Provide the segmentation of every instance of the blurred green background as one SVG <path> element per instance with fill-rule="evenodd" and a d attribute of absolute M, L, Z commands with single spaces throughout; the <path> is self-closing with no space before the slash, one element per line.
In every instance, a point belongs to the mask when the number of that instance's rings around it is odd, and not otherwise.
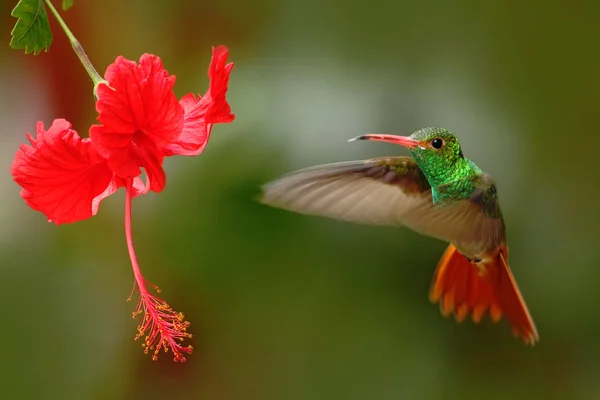
<path fill-rule="evenodd" d="M 119 54 L 136 61 L 144 51 L 160 55 L 169 72 L 177 75 L 176 94 L 205 93 L 211 45 L 226 44 L 235 63 L 228 96 L 236 119 L 233 124 L 216 126 L 209 146 L 200 157 L 167 159 L 167 190 L 134 200 L 134 240 L 144 275 L 162 288 L 162 296 L 191 320 L 195 352 L 184 365 L 174 364 L 169 353 L 153 363 L 134 339 L 133 304 L 125 302 L 133 282 L 123 231 L 124 192 L 105 199 L 97 216 L 82 222 L 56 227 L 25 205 L 8 171 L 15 152 L 39 119 L 48 126 L 54 118 L 68 118 L 83 135 L 95 118 L 92 85 L 53 18 L 54 43 L 50 52 L 35 57 L 8 49 L 13 20 L 9 14 L 17 1 L 0 1 L 2 42 L 0 57 L 1 176 L 0 289 L 1 332 L 0 397 L 8 399 L 242 399 L 255 400 L 354 399 L 600 399 L 600 313 L 596 297 L 599 282 L 598 139 L 600 95 L 600 6 L 597 2 L 531 1 L 422 1 L 248 0 L 151 2 L 140 0 L 77 1 L 63 16 L 101 73 Z M 459 135 L 466 155 L 497 179 L 508 230 L 512 268 L 538 327 L 542 341 L 532 349 L 513 339 L 505 323 L 459 324 L 443 317 L 427 297 L 430 279 L 446 244 L 403 229 L 368 227 L 303 216 L 265 207 L 254 201 L 261 184 L 291 170 L 319 163 L 407 153 L 389 144 L 346 143 L 346 139 L 368 132 L 408 133 L 425 126 L 445 126 Z"/>

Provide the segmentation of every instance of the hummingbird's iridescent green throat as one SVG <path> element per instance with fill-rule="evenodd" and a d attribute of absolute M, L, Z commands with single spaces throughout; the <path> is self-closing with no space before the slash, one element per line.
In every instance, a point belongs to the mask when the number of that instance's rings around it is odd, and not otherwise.
<path fill-rule="evenodd" d="M 445 128 L 433 127 L 428 127 L 416 131 L 408 137 L 388 135 L 370 134 L 360 136 L 352 140 L 370 140 L 387 142 L 401 145 L 407 148 L 427 179 L 431 186 L 434 203 L 438 204 L 447 200 L 462 199 L 470 196 L 477 185 L 477 177 L 481 175 L 482 171 L 476 164 L 464 157 L 460 144 L 456 136 Z"/>

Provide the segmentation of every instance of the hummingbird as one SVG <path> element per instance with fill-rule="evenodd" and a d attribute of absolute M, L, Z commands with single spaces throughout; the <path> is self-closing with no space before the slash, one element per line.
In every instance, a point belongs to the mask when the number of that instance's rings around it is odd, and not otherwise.
<path fill-rule="evenodd" d="M 435 270 L 429 293 L 430 302 L 439 304 L 442 315 L 447 317 L 453 314 L 458 323 L 469 317 L 478 324 L 488 312 L 492 321 L 497 322 L 504 316 L 512 329 L 513 335 L 522 339 L 526 344 L 533 345 L 539 340 L 537 329 L 509 266 L 505 224 L 499 202 L 496 186 L 492 178 L 464 156 L 457 136 L 445 128 L 428 127 L 416 131 L 409 136 L 399 136 L 387 134 L 364 134 L 348 141 L 365 140 L 385 142 L 406 147 L 412 157 L 392 156 L 320 165 L 291 172 L 263 186 L 260 201 L 264 204 L 302 214 L 320 216 L 353 223 L 373 225 L 404 226 L 417 232 L 449 243 Z"/>

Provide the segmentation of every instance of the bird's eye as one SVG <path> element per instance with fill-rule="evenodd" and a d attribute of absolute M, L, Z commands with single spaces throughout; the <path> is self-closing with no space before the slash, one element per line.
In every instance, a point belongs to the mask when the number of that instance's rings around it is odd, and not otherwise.
<path fill-rule="evenodd" d="M 443 140 L 440 138 L 436 138 L 431 141 L 431 146 L 436 149 L 440 149 L 443 145 Z"/>

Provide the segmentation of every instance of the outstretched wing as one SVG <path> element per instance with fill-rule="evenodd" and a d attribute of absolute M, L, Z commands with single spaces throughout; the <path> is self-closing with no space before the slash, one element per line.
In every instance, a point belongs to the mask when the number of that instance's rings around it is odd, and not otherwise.
<path fill-rule="evenodd" d="M 419 206 L 432 202 L 430 186 L 422 172 L 411 157 L 393 157 L 328 164 L 304 169 L 290 173 L 264 186 L 261 202 L 273 206 L 304 214 L 323 216 L 339 220 L 374 225 L 402 225 L 406 213 Z"/>
<path fill-rule="evenodd" d="M 414 160 L 409 157 L 384 157 L 367 160 L 328 164 L 304 169 L 290 173 L 264 186 L 261 202 L 271 206 L 309 215 L 314 215 L 363 224 L 376 225 L 407 226 L 418 232 L 450 242 L 491 246 L 504 240 L 504 226 L 501 219 L 492 217 L 480 206 L 481 190 L 475 190 L 472 199 L 453 202 L 440 206 L 433 205 L 431 186 Z"/>

